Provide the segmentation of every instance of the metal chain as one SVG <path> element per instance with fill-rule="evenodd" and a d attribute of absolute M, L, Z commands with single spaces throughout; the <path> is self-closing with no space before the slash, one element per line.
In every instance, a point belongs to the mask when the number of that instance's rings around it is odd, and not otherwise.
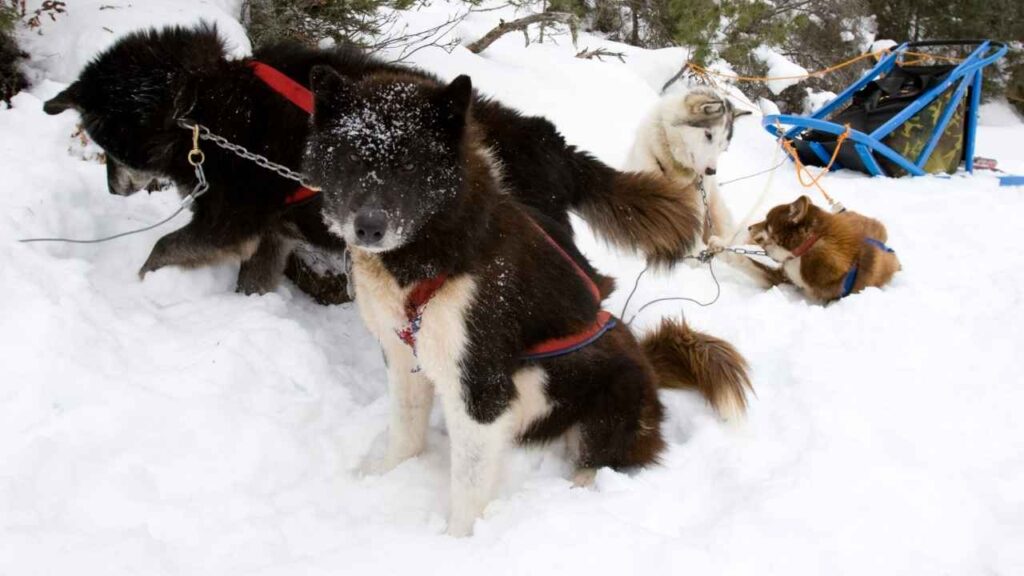
<path fill-rule="evenodd" d="M 718 248 L 705 248 L 696 254 L 683 256 L 683 260 L 696 260 L 702 263 L 707 263 L 717 255 L 722 252 L 730 252 L 743 255 L 750 255 L 767 256 L 766 252 L 762 250 L 751 250 L 739 247 L 722 247 Z M 704 185 L 704 180 L 703 176 L 699 176 L 696 181 L 697 188 L 700 192 L 704 210 L 704 215 L 705 225 L 710 237 L 714 232 L 713 222 L 711 215 L 709 198 L 708 193 Z"/>
<path fill-rule="evenodd" d="M 704 248 L 699 253 L 683 256 L 681 260 L 696 260 L 702 264 L 707 264 L 709 272 L 715 285 L 715 295 L 709 302 L 702 302 L 693 298 L 682 296 L 677 296 L 658 298 L 647 302 L 641 306 L 626 323 L 628 327 L 646 308 L 659 303 L 673 301 L 682 301 L 691 302 L 703 307 L 711 306 L 717 302 L 721 294 L 721 287 L 713 267 L 713 260 L 720 252 L 730 252 L 742 255 L 768 256 L 765 250 L 752 250 L 740 247 L 720 247 L 718 248 Z M 710 236 L 714 231 L 710 210 L 710 204 L 708 194 L 704 184 L 703 176 L 699 176 L 696 182 L 697 187 L 701 194 L 702 203 L 704 207 L 705 223 Z M 637 275 L 632 289 L 627 297 L 619 317 L 624 319 L 630 303 L 638 290 L 641 279 L 650 268 L 649 264 Z"/>
<path fill-rule="evenodd" d="M 203 140 L 211 141 L 218 146 L 233 153 L 239 157 L 250 161 L 287 179 L 294 181 L 311 190 L 320 191 L 320 188 L 308 184 L 304 175 L 285 166 L 274 162 L 264 156 L 252 152 L 240 145 L 233 143 L 221 136 L 214 133 L 205 126 L 185 119 L 178 119 L 178 126 L 190 130 L 199 129 L 199 137 Z"/>
<path fill-rule="evenodd" d="M 718 252 L 730 252 L 741 255 L 768 256 L 767 252 L 763 250 L 753 250 L 747 249 L 740 247 L 726 247 L 719 250 Z"/>

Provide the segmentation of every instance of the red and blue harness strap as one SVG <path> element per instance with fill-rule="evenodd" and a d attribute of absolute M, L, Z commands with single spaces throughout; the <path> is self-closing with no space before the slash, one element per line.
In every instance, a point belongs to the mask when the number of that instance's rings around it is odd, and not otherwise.
<path fill-rule="evenodd" d="M 852 293 L 858 274 L 859 266 L 856 261 L 843 279 L 843 289 L 840 298 L 844 298 Z M 895 250 L 878 240 L 873 238 L 865 238 L 866 243 L 888 253 L 895 253 Z"/>
<path fill-rule="evenodd" d="M 527 349 L 520 357 L 524 360 L 537 360 L 551 358 L 569 354 L 577 351 L 591 344 L 597 340 L 609 330 L 615 326 L 616 321 L 609 311 L 600 310 L 594 322 L 584 330 L 575 334 L 564 337 L 546 340 Z M 531 218 L 530 223 L 561 256 L 570 264 L 576 274 L 585 284 L 597 303 L 601 302 L 600 290 L 593 281 L 568 253 L 538 225 Z"/>
<path fill-rule="evenodd" d="M 546 340 L 528 349 L 525 353 L 521 355 L 521 359 L 532 361 L 562 356 L 575 352 L 593 343 L 616 325 L 616 319 L 607 310 L 600 310 L 594 323 L 584 331 L 565 337 Z"/>
<path fill-rule="evenodd" d="M 256 61 L 251 61 L 247 64 L 252 69 L 255 76 L 274 91 L 308 114 L 313 113 L 314 99 L 311 91 L 272 66 Z M 301 186 L 285 197 L 284 205 L 291 205 L 299 203 L 316 196 L 318 192 L 304 186 Z"/>
<path fill-rule="evenodd" d="M 521 359 L 531 361 L 556 357 L 573 353 L 593 343 L 616 325 L 616 321 L 609 311 L 601 310 L 597 314 L 595 321 L 584 330 L 568 336 L 549 339 L 530 347 L 521 355 Z M 407 297 L 404 306 L 406 324 L 395 333 L 401 341 L 410 347 L 415 355 L 417 335 L 421 327 L 423 313 L 429 302 L 446 281 L 448 276 L 443 274 L 417 283 Z M 600 290 L 585 272 L 547 233 L 531 220 L 530 222 L 546 240 L 553 247 L 570 263 L 578 277 L 583 281 L 597 302 L 601 301 Z"/>

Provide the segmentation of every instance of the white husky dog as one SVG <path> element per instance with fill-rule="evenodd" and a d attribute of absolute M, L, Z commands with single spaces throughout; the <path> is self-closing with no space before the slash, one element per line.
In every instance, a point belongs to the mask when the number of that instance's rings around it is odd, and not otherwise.
<path fill-rule="evenodd" d="M 732 219 L 719 194 L 715 178 L 718 156 L 727 149 L 732 138 L 735 119 L 751 112 L 736 109 L 728 99 L 709 87 L 694 87 L 682 92 L 663 96 L 638 129 L 635 143 L 624 168 L 630 170 L 660 173 L 685 187 L 701 177 L 708 197 L 710 212 L 711 229 L 705 227 L 703 238 L 706 243 L 713 236 L 728 238 L 732 231 Z M 695 205 L 704 206 L 700 198 L 695 198 Z M 693 193 L 700 194 L 699 186 L 693 186 Z"/>

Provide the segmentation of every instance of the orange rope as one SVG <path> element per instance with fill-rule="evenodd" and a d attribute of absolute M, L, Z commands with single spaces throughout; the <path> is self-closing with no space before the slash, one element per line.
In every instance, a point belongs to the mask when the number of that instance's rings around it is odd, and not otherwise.
<path fill-rule="evenodd" d="M 788 76 L 764 77 L 731 75 L 708 69 L 692 62 L 687 62 L 685 66 L 692 69 L 699 74 L 715 76 L 730 80 L 737 81 L 760 82 L 778 80 L 789 80 L 802 79 L 824 75 L 851 65 L 864 59 L 877 56 L 886 53 L 887 49 L 874 52 L 865 53 L 830 67 L 800 75 Z"/>
<path fill-rule="evenodd" d="M 831 205 L 835 205 L 836 201 L 830 196 L 820 184 L 820 182 L 830 170 L 835 162 L 844 143 L 850 135 L 851 129 L 849 124 L 846 123 L 844 132 L 838 136 L 835 148 L 831 157 L 825 168 L 815 176 L 811 174 L 810 170 L 801 161 L 798 153 L 792 143 L 785 139 L 781 140 L 784 148 L 790 155 L 793 159 L 797 167 L 797 178 L 801 185 L 806 188 L 816 187 Z M 806 174 L 811 178 L 810 181 L 805 181 L 804 176 Z M 781 126 L 777 125 L 777 129 L 781 131 Z"/>
<path fill-rule="evenodd" d="M 798 153 L 792 143 L 783 137 L 779 139 L 783 147 L 792 158 L 797 166 L 797 179 L 804 188 L 816 187 L 833 208 L 840 206 L 819 183 L 830 171 L 851 131 L 850 125 L 846 123 L 844 132 L 838 136 L 835 148 L 829 161 L 824 169 L 815 176 L 801 161 Z M 683 66 L 705 76 L 715 76 L 734 81 L 755 82 L 763 82 L 775 80 L 796 80 L 825 75 L 868 58 L 878 58 L 890 52 L 888 48 L 876 51 L 862 54 L 826 68 L 801 75 L 765 77 L 730 75 L 708 69 L 692 62 L 688 62 Z M 965 59 L 903 50 L 900 55 L 918 56 L 916 60 L 902 62 L 906 65 L 913 65 L 932 60 L 942 60 L 952 62 L 961 62 Z M 783 134 L 782 127 L 777 123 L 778 134 Z M 1012 100 L 1022 100 L 1014 97 L 1006 96 Z M 809 177 L 810 181 L 805 181 L 805 175 Z"/>
<path fill-rule="evenodd" d="M 888 53 L 888 48 L 876 51 L 862 54 L 826 68 L 799 75 L 787 76 L 743 76 L 727 74 L 709 69 L 692 62 L 687 62 L 685 66 L 702 75 L 716 76 L 728 80 L 746 82 L 763 82 L 779 80 L 796 80 L 822 76 L 849 66 L 867 58 L 878 57 Z M 918 56 L 917 60 L 903 63 L 911 65 L 919 64 L 929 59 L 959 62 L 964 59 L 917 52 L 904 51 L 900 54 Z"/>
<path fill-rule="evenodd" d="M 944 56 L 919 52 L 904 51 L 900 54 L 906 55 L 917 56 L 921 59 L 913 62 L 918 62 L 928 60 L 944 60 L 950 62 L 961 62 L 965 59 L 954 57 Z"/>

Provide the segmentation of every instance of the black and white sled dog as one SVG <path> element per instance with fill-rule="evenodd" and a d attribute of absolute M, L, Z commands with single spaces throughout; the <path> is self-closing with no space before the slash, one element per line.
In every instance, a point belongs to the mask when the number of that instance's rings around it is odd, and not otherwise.
<path fill-rule="evenodd" d="M 356 300 L 366 323 L 381 343 L 387 360 L 392 412 L 384 471 L 423 450 L 434 392 L 441 397 L 451 445 L 451 507 L 448 532 L 466 536 L 488 503 L 500 469 L 502 453 L 512 442 L 544 442 L 564 435 L 574 449 L 578 483 L 586 483 L 598 467 L 627 469 L 655 463 L 664 446 L 660 428 L 664 412 L 657 393 L 659 386 L 697 388 L 723 416 L 734 417 L 744 413 L 749 385 L 744 360 L 729 344 L 670 321 L 638 343 L 628 328 L 602 309 L 601 279 L 573 244 L 570 233 L 554 220 L 507 194 L 509 177 L 483 122 L 491 108 L 473 96 L 470 79 L 462 75 L 448 85 L 415 73 L 381 73 L 356 82 L 322 66 L 313 71 L 315 106 L 304 171 L 323 189 L 323 213 L 331 231 L 350 244 Z M 547 162 L 534 177 L 541 181 L 557 180 L 559 167 Z M 523 146 L 524 153 L 539 143 L 532 137 Z"/>
<path fill-rule="evenodd" d="M 732 233 L 733 223 L 730 215 L 720 196 L 716 182 L 717 164 L 719 156 L 726 151 L 733 137 L 735 119 L 751 112 L 737 109 L 728 98 L 711 88 L 699 86 L 662 97 L 637 130 L 636 140 L 627 160 L 626 169 L 662 174 L 682 187 L 701 180 L 707 194 L 712 230 L 704 228 L 702 238 L 707 243 L 711 236 L 727 237 Z M 704 212 L 701 200 L 698 196 L 690 199 L 702 207 L 701 216 Z M 691 189 L 690 194 L 699 194 L 699 190 Z"/>
<path fill-rule="evenodd" d="M 379 73 L 402 73 L 429 81 L 429 74 L 381 62 L 350 46 L 317 51 L 291 43 L 262 48 L 250 59 L 228 60 L 223 41 L 213 27 L 202 25 L 195 28 L 173 27 L 130 34 L 96 57 L 69 88 L 45 104 L 45 111 L 53 115 L 72 108 L 80 113 L 86 133 L 108 154 L 108 187 L 113 194 L 132 194 L 158 176 L 170 179 L 187 192 L 197 183 L 187 159 L 192 134 L 178 122 L 198 123 L 233 143 L 294 170 L 300 163 L 308 126 L 308 79 L 312 67 L 323 64 L 352 79 Z M 679 191 L 648 175 L 621 173 L 567 144 L 552 124 L 544 118 L 524 116 L 495 102 L 474 98 L 480 134 L 504 168 L 502 183 L 507 190 L 568 229 L 568 209 L 578 210 L 600 234 L 617 245 L 642 251 L 652 262 L 670 263 L 688 252 L 700 233 L 696 208 Z M 241 258 L 238 290 L 258 294 L 273 289 L 296 238 L 327 248 L 342 248 L 343 242 L 327 232 L 320 215 L 321 199 L 293 182 L 208 142 L 203 143 L 209 191 L 196 202 L 190 224 L 161 238 L 140 271 L 142 275 L 165 266 L 199 267 L 230 258 Z"/>

